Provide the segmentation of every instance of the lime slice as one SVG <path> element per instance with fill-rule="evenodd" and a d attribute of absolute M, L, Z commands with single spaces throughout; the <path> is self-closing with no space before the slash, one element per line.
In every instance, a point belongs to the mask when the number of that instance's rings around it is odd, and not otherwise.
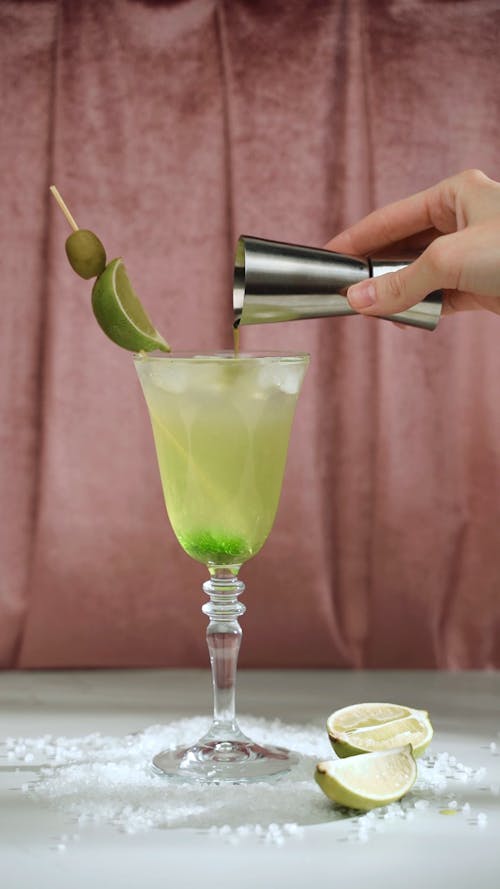
<path fill-rule="evenodd" d="M 315 779 L 326 796 L 335 803 L 349 808 L 367 810 L 387 805 L 398 800 L 412 788 L 417 776 L 417 768 L 411 746 L 406 746 L 398 749 L 361 755 L 351 759 L 320 762 L 316 767 Z"/>
<path fill-rule="evenodd" d="M 433 736 L 433 729 L 427 712 L 389 703 L 364 703 L 346 707 L 335 712 L 327 719 L 327 730 L 332 746 L 339 757 L 346 757 L 373 751 L 389 750 L 410 744 L 416 757 L 420 756 L 428 746 Z"/>
<path fill-rule="evenodd" d="M 118 258 L 111 261 L 97 279 L 92 290 L 92 305 L 97 321 L 107 336 L 116 343 L 126 349 L 137 352 L 155 350 L 170 351 L 170 347 L 161 335 L 157 332 L 142 306 L 132 287 L 126 272 L 122 259 Z"/>

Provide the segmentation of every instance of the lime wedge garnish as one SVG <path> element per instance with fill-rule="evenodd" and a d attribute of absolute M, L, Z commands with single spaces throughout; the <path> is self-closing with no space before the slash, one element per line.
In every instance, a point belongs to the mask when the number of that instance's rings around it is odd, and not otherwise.
<path fill-rule="evenodd" d="M 355 809 L 367 810 L 387 805 L 398 800 L 412 788 L 417 776 L 417 769 L 410 744 L 409 745 L 398 749 L 362 755 L 345 760 L 326 761 L 318 763 L 315 774 L 315 779 L 328 798 L 337 804 Z"/>
<path fill-rule="evenodd" d="M 427 712 L 389 703 L 364 703 L 346 707 L 335 712 L 327 719 L 327 731 L 333 747 L 338 756 L 345 757 L 368 752 L 394 749 L 411 744 L 415 756 L 420 756 L 428 746 L 433 736 L 433 729 Z"/>
<path fill-rule="evenodd" d="M 126 349 L 137 352 L 155 350 L 170 351 L 169 345 L 154 327 L 133 289 L 128 277 L 122 260 L 118 258 L 111 261 L 97 279 L 92 290 L 92 305 L 97 321 L 107 336 L 116 343 Z"/>

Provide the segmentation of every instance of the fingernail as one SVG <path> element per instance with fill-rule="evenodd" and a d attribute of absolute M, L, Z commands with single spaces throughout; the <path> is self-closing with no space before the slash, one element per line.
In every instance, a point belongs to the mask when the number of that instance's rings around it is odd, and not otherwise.
<path fill-rule="evenodd" d="M 349 302 L 352 308 L 357 309 L 366 308 L 375 304 L 376 300 L 376 290 L 372 281 L 364 281 L 348 289 L 347 296 Z"/>

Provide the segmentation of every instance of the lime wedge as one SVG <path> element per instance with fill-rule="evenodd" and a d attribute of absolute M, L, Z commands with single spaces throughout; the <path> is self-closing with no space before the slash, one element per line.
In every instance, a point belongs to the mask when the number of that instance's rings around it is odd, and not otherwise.
<path fill-rule="evenodd" d="M 327 730 L 332 746 L 339 757 L 346 757 L 369 752 L 394 749 L 410 744 L 416 757 L 420 756 L 428 746 L 433 736 L 433 729 L 427 712 L 389 703 L 364 703 L 346 707 L 335 712 L 327 719 Z"/>
<path fill-rule="evenodd" d="M 335 803 L 349 808 L 367 810 L 387 805 L 398 800 L 412 788 L 417 776 L 417 767 L 413 755 L 411 745 L 397 749 L 361 755 L 351 759 L 320 762 L 316 767 L 315 779 L 326 796 Z"/>
<path fill-rule="evenodd" d="M 92 305 L 97 321 L 107 336 L 116 343 L 126 349 L 137 352 L 155 350 L 170 351 L 169 345 L 154 327 L 134 291 L 127 275 L 122 259 L 118 258 L 111 261 L 97 279 L 92 290 Z"/>

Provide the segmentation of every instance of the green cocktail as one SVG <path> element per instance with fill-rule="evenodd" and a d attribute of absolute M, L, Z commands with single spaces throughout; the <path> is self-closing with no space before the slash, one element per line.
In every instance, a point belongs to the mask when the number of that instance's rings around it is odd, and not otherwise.
<path fill-rule="evenodd" d="M 133 289 L 120 257 L 107 262 L 104 246 L 92 230 L 80 229 L 55 186 L 50 188 L 73 232 L 66 241 L 66 252 L 72 268 L 84 279 L 96 278 L 92 291 L 92 310 L 106 335 L 123 348 L 137 352 L 135 363 L 151 417 L 166 505 L 174 532 L 187 554 L 206 565 L 211 578 L 202 587 L 211 600 L 202 609 L 209 618 L 207 638 L 211 661 L 214 696 L 214 718 L 210 729 L 196 745 L 161 752 L 152 760 L 157 770 L 164 774 L 196 779 L 241 781 L 258 780 L 288 770 L 296 759 L 287 749 L 257 745 L 242 733 L 235 718 L 235 678 L 241 631 L 238 619 L 247 609 L 237 601 L 246 586 L 237 578 L 240 566 L 259 551 L 270 532 L 278 504 L 295 405 L 308 362 L 308 355 L 218 353 L 211 355 L 186 355 L 150 356 L 150 350 L 171 351 L 167 342 L 153 325 Z"/>
<path fill-rule="evenodd" d="M 174 531 L 180 543 L 190 556 L 207 565 L 241 564 L 259 551 L 270 532 L 279 500 L 289 437 L 301 376 L 297 374 L 297 359 L 253 359 L 224 357 L 209 359 L 139 359 L 136 364 L 150 413 L 167 510 Z"/>
<path fill-rule="evenodd" d="M 237 577 L 240 566 L 259 551 L 271 530 L 279 500 L 290 433 L 298 394 L 308 363 L 308 355 L 255 354 L 234 356 L 233 352 L 208 355 L 136 356 L 135 364 L 150 413 L 166 506 L 173 530 L 188 555 L 208 566 L 211 579 L 203 586 L 211 601 L 203 608 L 210 618 L 208 637 L 214 681 L 214 723 L 208 734 L 192 748 L 168 751 L 154 758 L 156 767 L 167 774 L 191 775 L 219 780 L 256 780 L 288 769 L 292 760 L 287 750 L 257 746 L 241 733 L 234 716 L 234 683 L 241 632 L 237 618 L 246 610 L 237 600 L 245 586 Z"/>

